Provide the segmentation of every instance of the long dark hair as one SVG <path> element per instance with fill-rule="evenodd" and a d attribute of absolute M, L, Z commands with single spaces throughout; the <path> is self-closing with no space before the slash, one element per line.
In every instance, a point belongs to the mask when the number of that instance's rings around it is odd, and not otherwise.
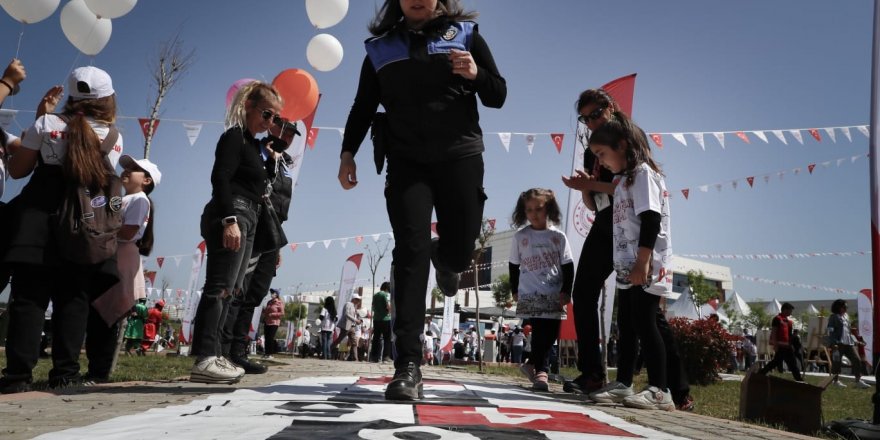
<path fill-rule="evenodd" d="M 610 107 L 615 111 L 619 111 L 619 108 L 615 100 L 603 89 L 589 89 L 581 92 L 575 104 L 575 112 L 579 113 L 582 108 L 594 103 L 599 107 Z"/>
<path fill-rule="evenodd" d="M 101 150 L 101 140 L 89 124 L 86 117 L 109 124 L 115 123 L 116 107 L 115 94 L 103 98 L 76 100 L 69 98 L 62 112 L 69 117 L 67 124 L 68 148 L 62 168 L 66 178 L 83 186 L 94 192 L 106 187 L 109 182 L 109 176 L 114 174 Z"/>
<path fill-rule="evenodd" d="M 545 208 L 549 222 L 553 224 L 559 224 L 561 220 L 561 212 L 554 193 L 551 189 L 533 188 L 521 193 L 519 197 L 514 211 L 512 217 L 512 226 L 516 227 L 520 227 L 524 225 L 528 222 L 525 210 L 526 201 L 533 199 L 542 199 L 545 204 Z"/>
<path fill-rule="evenodd" d="M 329 315 L 334 323 L 337 319 L 337 312 L 334 298 L 331 296 L 327 296 L 324 301 L 324 309 L 328 311 Z"/>
<path fill-rule="evenodd" d="M 846 301 L 842 299 L 837 299 L 832 303 L 831 308 L 831 312 L 834 314 L 839 314 L 843 311 L 841 310 L 846 307 Z"/>
<path fill-rule="evenodd" d="M 399 0 L 386 0 L 382 7 L 378 10 L 368 27 L 369 32 L 376 37 L 386 33 L 396 27 L 404 17 Z M 471 20 L 475 19 L 479 14 L 474 11 L 465 11 L 461 5 L 459 0 L 438 0 L 436 12 L 437 16 L 446 16 L 442 22 Z M 433 21 L 423 30 L 437 32 L 441 29 L 429 25 L 437 22 Z"/>
<path fill-rule="evenodd" d="M 643 131 L 623 112 L 615 111 L 612 118 L 591 134 L 589 141 L 589 145 L 604 145 L 616 151 L 623 149 L 626 157 L 626 165 L 623 174 L 627 176 L 626 185 L 631 185 L 633 181 L 635 168 L 641 163 L 645 163 L 653 170 L 662 174 L 660 167 L 654 162 L 649 145 Z"/>
<path fill-rule="evenodd" d="M 155 205 L 153 200 L 149 196 L 155 187 L 155 183 L 151 181 L 151 183 L 144 188 L 144 192 L 147 196 L 150 206 L 147 225 L 141 238 L 136 243 L 139 249 L 140 256 L 150 256 L 154 243 L 154 239 L 153 224 L 155 212 Z M 148 172 L 144 171 L 145 175 L 152 179 Z"/>

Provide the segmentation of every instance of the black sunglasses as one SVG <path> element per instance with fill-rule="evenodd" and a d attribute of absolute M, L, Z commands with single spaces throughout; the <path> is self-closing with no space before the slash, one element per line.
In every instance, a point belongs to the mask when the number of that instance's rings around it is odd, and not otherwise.
<path fill-rule="evenodd" d="M 581 123 L 586 125 L 588 121 L 591 121 L 600 118 L 606 109 L 605 107 L 601 107 L 596 109 L 587 115 L 579 115 L 578 120 Z"/>
<path fill-rule="evenodd" d="M 280 116 L 269 109 L 264 109 L 266 110 L 262 110 L 261 115 L 262 119 L 267 121 L 271 119 L 273 123 L 277 124 L 281 124 L 281 120 Z"/>

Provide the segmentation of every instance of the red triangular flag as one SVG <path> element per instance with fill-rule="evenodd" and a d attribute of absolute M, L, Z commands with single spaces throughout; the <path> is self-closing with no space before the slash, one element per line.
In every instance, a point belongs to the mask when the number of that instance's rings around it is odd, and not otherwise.
<path fill-rule="evenodd" d="M 563 147 L 563 142 L 564 134 L 562 133 L 551 133 L 550 135 L 555 145 L 558 152 L 559 153 L 561 153 L 562 145 Z"/>
<path fill-rule="evenodd" d="M 437 222 L 432 222 L 431 225 L 431 230 L 433 233 L 433 234 L 438 236 L 439 238 L 439 234 L 437 231 Z"/>
<path fill-rule="evenodd" d="M 356 243 L 360 244 L 363 240 L 363 236 L 359 236 L 361 235 L 355 237 L 355 239 Z"/>
<path fill-rule="evenodd" d="M 150 280 L 150 284 L 153 285 L 155 284 L 155 279 L 157 272 L 155 271 L 145 271 L 146 278 Z"/>
<path fill-rule="evenodd" d="M 749 139 L 745 133 L 741 131 L 737 131 L 739 132 L 736 132 L 736 136 L 738 137 L 745 142 L 745 143 L 750 144 L 750 140 Z"/>
<path fill-rule="evenodd" d="M 491 218 L 493 219 L 488 219 L 487 221 L 491 230 L 493 231 L 495 230 L 496 220 L 497 219 Z"/>
<path fill-rule="evenodd" d="M 319 128 L 315 127 L 309 129 L 308 134 L 306 141 L 310 149 L 314 148 L 316 138 L 319 132 Z"/>
<path fill-rule="evenodd" d="M 291 251 L 295 251 L 298 245 L 297 243 L 291 243 L 290 246 Z"/>
<path fill-rule="evenodd" d="M 616 102 L 621 111 L 631 116 L 632 116 L 632 111 L 634 91 L 635 81 L 637 73 L 633 73 L 616 79 L 600 87 L 607 92 Z"/>
<path fill-rule="evenodd" d="M 681 191 L 687 201 L 689 194 L 689 189 L 682 189 Z"/>
<path fill-rule="evenodd" d="M 662 149 L 663 148 L 663 144 L 662 137 L 660 134 L 650 134 L 651 139 L 652 139 L 657 146 Z"/>
<path fill-rule="evenodd" d="M 816 165 L 817 164 L 812 164 L 808 165 L 809 174 L 812 174 L 813 171 Z"/>
<path fill-rule="evenodd" d="M 752 177 L 748 177 L 746 178 L 748 183 L 750 187 L 753 187 L 754 177 L 753 175 Z"/>
<path fill-rule="evenodd" d="M 818 130 L 814 128 L 810 128 L 812 129 L 808 129 L 809 133 L 818 141 L 816 142 L 821 142 L 821 136 Z"/>
<path fill-rule="evenodd" d="M 163 257 L 158 257 L 156 258 L 159 268 L 161 269 L 162 266 L 165 258 Z"/>
<path fill-rule="evenodd" d="M 142 129 L 143 134 L 146 139 L 149 128 L 149 124 L 150 120 L 146 118 L 138 118 L 139 123 Z M 161 120 L 157 119 L 153 121 L 152 130 L 154 137 L 155 135 L 160 121 Z"/>

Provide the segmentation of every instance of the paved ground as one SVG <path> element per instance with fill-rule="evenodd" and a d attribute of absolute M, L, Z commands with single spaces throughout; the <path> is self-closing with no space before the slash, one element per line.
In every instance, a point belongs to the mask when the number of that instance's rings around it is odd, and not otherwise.
<path fill-rule="evenodd" d="M 140 413 L 152 408 L 159 408 L 185 404 L 208 395 L 235 391 L 242 388 L 257 387 L 288 380 L 307 377 L 348 376 L 378 377 L 393 374 L 393 368 L 387 364 L 381 364 L 295 359 L 282 360 L 265 375 L 247 376 L 240 383 L 233 386 L 192 384 L 184 380 L 159 383 L 135 383 L 113 384 L 71 390 L 57 394 L 37 392 L 0 396 L 0 438 L 12 440 L 29 438 L 74 427 L 86 426 L 115 417 Z M 593 405 L 592 408 L 633 423 L 683 437 L 698 439 L 804 439 L 809 437 L 683 412 L 641 411 L 618 406 L 603 406 Z M 424 371 L 426 378 L 517 387 L 526 383 L 516 378 L 483 375 L 458 369 L 426 367 Z M 580 405 L 585 404 L 575 396 L 563 394 L 559 385 L 550 385 L 559 400 Z"/>

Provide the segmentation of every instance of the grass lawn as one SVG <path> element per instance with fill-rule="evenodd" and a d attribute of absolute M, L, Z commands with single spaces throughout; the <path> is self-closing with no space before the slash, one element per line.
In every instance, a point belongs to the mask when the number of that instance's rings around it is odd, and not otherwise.
<path fill-rule="evenodd" d="M 829 386 L 823 394 L 822 404 L 825 423 L 835 420 L 851 418 L 871 420 L 873 411 L 871 400 L 875 388 L 865 389 L 855 389 L 852 380 L 843 379 L 848 388 L 840 388 L 833 385 Z M 714 384 L 706 386 L 691 385 L 691 393 L 697 403 L 694 413 L 725 419 L 738 420 L 739 409 L 740 381 L 720 381 Z M 484 373 L 523 377 L 518 369 L 511 366 L 484 366 Z M 647 375 L 645 371 L 640 375 L 635 377 L 634 389 L 639 390 L 646 386 Z M 567 378 L 573 378 L 578 375 L 578 371 L 570 368 L 561 368 L 560 373 Z M 805 380 L 812 384 L 817 384 L 826 376 L 806 376 Z M 467 366 L 469 371 L 478 371 L 477 366 Z M 610 371 L 610 379 L 614 379 L 617 371 Z"/>
<path fill-rule="evenodd" d="M 116 370 L 111 377 L 111 382 L 117 382 L 151 380 L 168 380 L 184 376 L 188 377 L 193 364 L 193 358 L 161 355 L 135 356 L 127 356 L 120 354 Z M 34 381 L 32 389 L 41 389 L 46 387 L 49 370 L 53 367 L 50 359 L 40 359 L 33 372 Z M 81 373 L 85 374 L 88 369 L 88 362 L 84 355 L 80 357 Z M 6 361 L 5 356 L 0 356 L 0 366 L 5 367 Z"/>

